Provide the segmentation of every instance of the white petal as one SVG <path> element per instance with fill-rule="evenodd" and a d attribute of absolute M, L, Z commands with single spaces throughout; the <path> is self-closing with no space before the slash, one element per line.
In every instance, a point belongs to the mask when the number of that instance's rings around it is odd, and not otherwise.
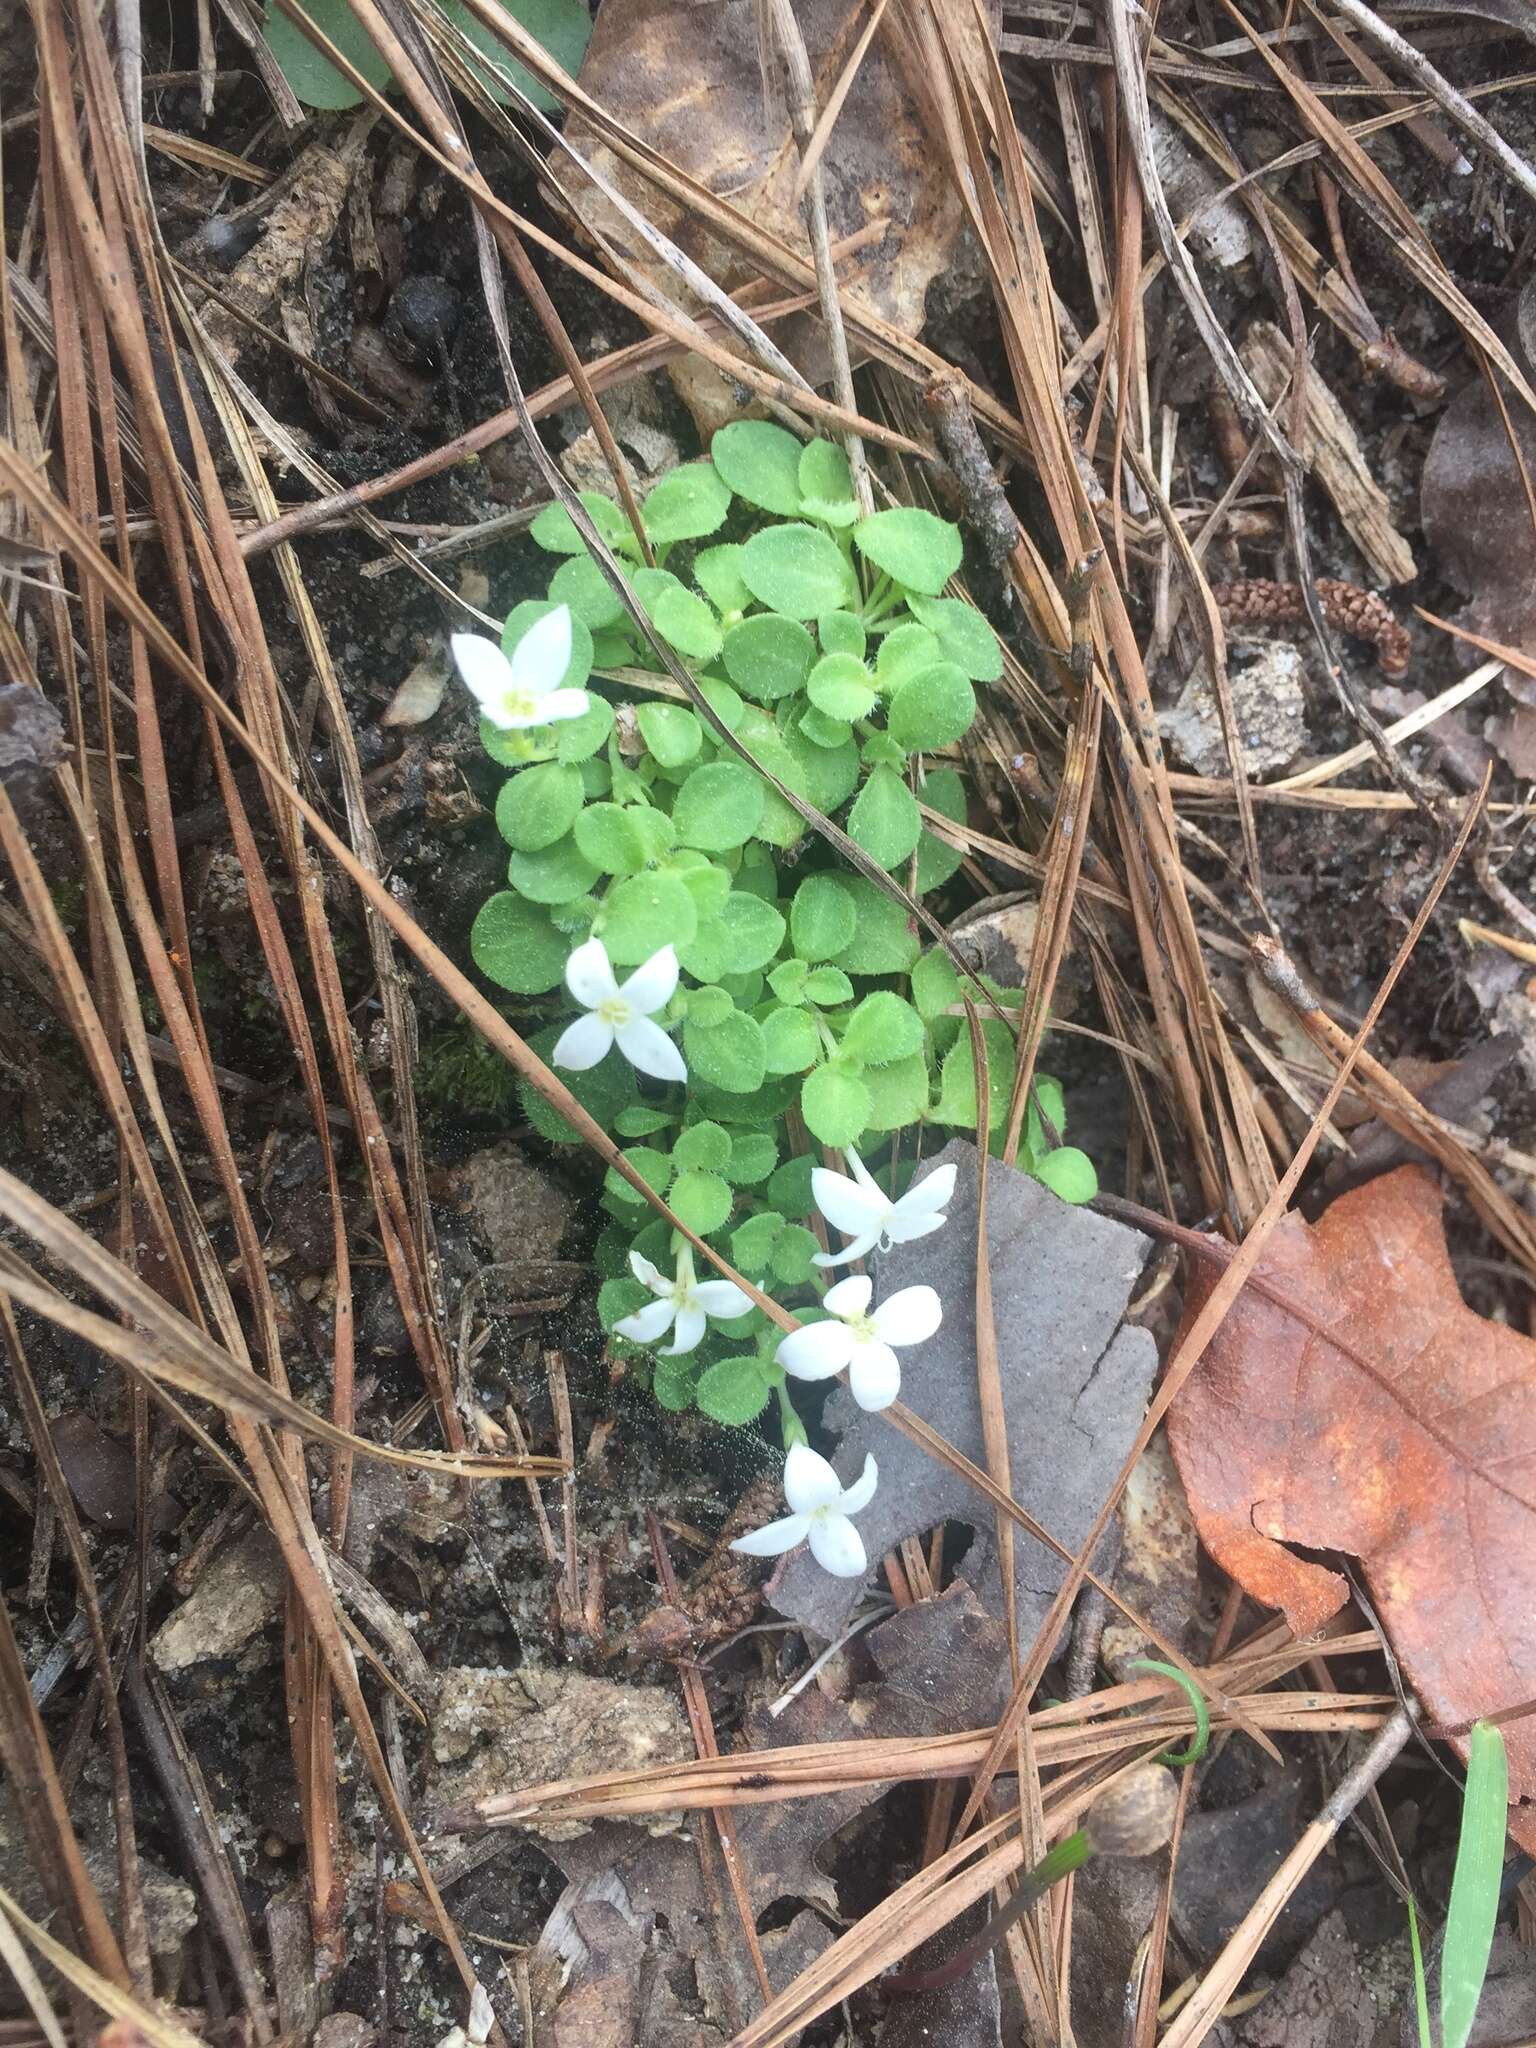
<path fill-rule="evenodd" d="M 878 1479 L 878 1467 L 872 1454 L 867 1454 L 860 1478 L 842 1493 L 837 1504 L 841 1512 L 850 1515 L 857 1513 L 867 1506 L 874 1495 Z"/>
<path fill-rule="evenodd" d="M 873 1292 L 873 1282 L 867 1275 L 854 1275 L 836 1283 L 823 1298 L 823 1305 L 836 1315 L 845 1318 L 862 1315 L 867 1308 Z"/>
<path fill-rule="evenodd" d="M 811 1519 L 809 1534 L 811 1551 L 817 1562 L 832 1575 L 842 1578 L 862 1577 L 868 1568 L 864 1544 L 856 1528 L 845 1515 L 833 1513 Z"/>
<path fill-rule="evenodd" d="M 808 1380 L 817 1380 L 834 1376 L 849 1362 L 856 1341 L 847 1324 L 834 1320 L 807 1325 L 785 1337 L 776 1348 L 776 1360 L 791 1376 Z"/>
<path fill-rule="evenodd" d="M 537 714 L 532 723 L 545 724 L 573 719 L 585 716 L 590 706 L 590 700 L 585 690 L 572 688 L 556 690 L 537 700 Z"/>
<path fill-rule="evenodd" d="M 868 1341 L 858 1346 L 849 1368 L 849 1388 L 857 1404 L 866 1411 L 876 1412 L 887 1407 L 896 1400 L 900 1390 L 900 1366 L 895 1352 L 886 1344 L 876 1341 Z"/>
<path fill-rule="evenodd" d="M 848 1263 L 865 1255 L 878 1243 L 879 1229 L 873 1229 L 853 1240 L 837 1254 L 819 1253 L 813 1255 L 812 1264 L 824 1269 Z"/>
<path fill-rule="evenodd" d="M 699 1282 L 694 1289 L 695 1299 L 709 1317 L 727 1319 L 744 1315 L 753 1305 L 750 1297 L 734 1283 L 723 1279 Z"/>
<path fill-rule="evenodd" d="M 571 661 L 572 641 L 571 612 L 563 603 L 536 623 L 520 638 L 509 659 L 514 688 L 538 698 L 549 696 L 561 684 Z M 548 716 L 547 707 L 540 705 L 540 717 Z"/>
<path fill-rule="evenodd" d="M 934 1214 L 905 1219 L 898 1214 L 893 1214 L 886 1226 L 884 1234 L 890 1245 L 908 1243 L 934 1232 L 944 1227 L 947 1218 L 941 1214 Z"/>
<path fill-rule="evenodd" d="M 910 1187 L 896 1205 L 897 1212 L 902 1218 L 927 1214 L 946 1206 L 953 1197 L 958 1167 L 951 1162 L 938 1169 Z"/>
<path fill-rule="evenodd" d="M 706 1332 L 707 1324 L 704 1309 L 690 1301 L 677 1311 L 674 1342 L 662 1352 L 664 1356 L 678 1356 L 690 1352 L 698 1346 Z"/>
<path fill-rule="evenodd" d="M 614 1041 L 614 1034 L 610 1025 L 596 1014 L 589 1012 L 569 1026 L 556 1043 L 551 1054 L 551 1064 L 574 1071 L 585 1071 L 595 1066 L 606 1056 Z"/>
<path fill-rule="evenodd" d="M 668 944 L 636 968 L 621 987 L 619 992 L 637 1011 L 650 1016 L 665 1007 L 675 993 L 679 976 L 679 966 L 674 947 Z"/>
<path fill-rule="evenodd" d="M 788 1453 L 784 1465 L 783 1488 L 787 1503 L 795 1514 L 808 1515 L 816 1509 L 840 1501 L 842 1489 L 831 1464 L 807 1445 L 795 1444 Z"/>
<path fill-rule="evenodd" d="M 813 1196 L 822 1215 L 838 1229 L 850 1234 L 863 1234 L 871 1231 L 889 1212 L 890 1204 L 878 1189 L 865 1189 L 849 1178 L 825 1168 L 813 1168 L 811 1179 Z"/>
<path fill-rule="evenodd" d="M 871 1318 L 878 1337 L 888 1344 L 909 1345 L 921 1342 L 934 1334 L 943 1319 L 940 1298 L 931 1286 L 916 1286 L 901 1290 L 879 1306 Z"/>
<path fill-rule="evenodd" d="M 682 1054 L 664 1030 L 649 1017 L 636 1017 L 620 1028 L 616 1035 L 621 1053 L 638 1071 L 663 1081 L 681 1082 L 687 1079 L 687 1067 Z"/>
<path fill-rule="evenodd" d="M 653 1263 L 635 1250 L 630 1250 L 629 1261 L 632 1273 L 656 1295 L 666 1295 L 670 1293 L 671 1282 L 665 1279 Z"/>
<path fill-rule="evenodd" d="M 459 674 L 487 717 L 499 725 L 505 722 L 504 701 L 512 680 L 512 666 L 497 643 L 482 635 L 461 633 L 451 636 L 450 645 Z"/>
<path fill-rule="evenodd" d="M 729 1547 L 732 1551 L 749 1556 L 775 1556 L 787 1551 L 803 1540 L 808 1532 L 809 1520 L 805 1514 L 791 1514 L 733 1541 Z"/>
<path fill-rule="evenodd" d="M 616 1333 L 640 1344 L 653 1344 L 671 1325 L 675 1312 L 673 1304 L 668 1300 L 657 1300 L 646 1304 L 639 1310 L 615 1323 L 614 1328 Z"/>
<path fill-rule="evenodd" d="M 592 1009 L 617 994 L 617 985 L 605 946 L 599 938 L 590 938 L 573 950 L 568 959 L 565 974 L 566 984 L 571 994 L 586 1008 Z"/>

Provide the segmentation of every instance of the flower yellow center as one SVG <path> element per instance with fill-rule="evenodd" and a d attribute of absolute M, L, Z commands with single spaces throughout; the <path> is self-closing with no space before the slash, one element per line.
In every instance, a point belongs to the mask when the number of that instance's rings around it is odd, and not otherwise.
<path fill-rule="evenodd" d="M 867 1313 L 862 1313 L 846 1318 L 848 1327 L 859 1342 L 869 1342 L 876 1340 L 877 1332 L 872 1316 Z"/>
<path fill-rule="evenodd" d="M 507 689 L 503 699 L 503 712 L 508 721 L 524 724 L 532 722 L 537 715 L 537 700 L 526 690 Z"/>
<path fill-rule="evenodd" d="M 620 995 L 616 994 L 603 1000 L 597 1007 L 596 1013 L 604 1023 L 616 1032 L 626 1027 L 631 1022 L 632 1012 L 631 1004 Z"/>

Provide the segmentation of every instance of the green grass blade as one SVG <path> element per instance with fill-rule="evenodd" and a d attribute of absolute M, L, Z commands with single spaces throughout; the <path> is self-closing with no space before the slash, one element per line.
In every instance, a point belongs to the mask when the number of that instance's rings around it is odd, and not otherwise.
<path fill-rule="evenodd" d="M 1440 1997 L 1442 2048 L 1464 2048 L 1471 2032 L 1487 1968 L 1497 1911 L 1504 1859 L 1508 1790 L 1507 1756 L 1503 1737 L 1497 1727 L 1480 1721 L 1471 1731 L 1461 1829 L 1442 1952 Z"/>
<path fill-rule="evenodd" d="M 1410 1894 L 1407 1900 L 1407 1907 L 1414 1976 L 1415 2000 L 1420 2048 L 1434 2048 L 1429 2011 L 1426 1977 L 1415 1902 Z"/>

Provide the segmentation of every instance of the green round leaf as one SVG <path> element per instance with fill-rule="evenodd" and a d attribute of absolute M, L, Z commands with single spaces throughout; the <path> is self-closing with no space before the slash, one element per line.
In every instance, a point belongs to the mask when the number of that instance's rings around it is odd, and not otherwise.
<path fill-rule="evenodd" d="M 696 714 L 683 705 L 663 702 L 649 702 L 636 707 L 636 723 L 649 752 L 662 767 L 669 769 L 682 767 L 697 757 L 702 747 L 703 732 Z"/>
<path fill-rule="evenodd" d="M 724 635 L 723 660 L 728 676 L 740 691 L 758 703 L 770 703 L 804 686 L 816 649 L 811 633 L 798 621 L 773 614 L 759 614 L 737 623 Z"/>
<path fill-rule="evenodd" d="M 711 606 L 694 593 L 680 585 L 661 593 L 651 613 L 658 634 L 688 659 L 701 662 L 712 660 L 721 651 L 722 637 L 720 622 Z"/>
<path fill-rule="evenodd" d="M 607 701 L 588 690 L 588 711 L 578 718 L 558 722 L 552 729 L 557 757 L 561 762 L 583 762 L 588 760 L 604 746 L 613 727 L 613 711 Z"/>
<path fill-rule="evenodd" d="M 791 940 L 796 954 L 805 961 L 827 960 L 841 953 L 854 937 L 856 909 L 840 878 L 824 875 L 811 875 L 798 887 L 791 906 L 790 921 Z"/>
<path fill-rule="evenodd" d="M 863 1065 L 880 1067 L 922 1051 L 925 1040 L 923 1021 L 913 1006 L 892 991 L 880 990 L 864 998 L 849 1019 L 842 1038 L 842 1050 Z"/>
<path fill-rule="evenodd" d="M 508 878 L 512 887 L 531 901 L 548 904 L 566 903 L 587 894 L 598 879 L 600 871 L 582 855 L 571 833 L 546 847 L 532 852 L 513 851 L 508 866 Z"/>
<path fill-rule="evenodd" d="M 615 1118 L 614 1129 L 617 1135 L 629 1138 L 637 1138 L 651 1135 L 672 1125 L 675 1120 L 671 1114 L 647 1105 L 640 1105 L 623 1111 Z"/>
<path fill-rule="evenodd" d="M 806 686 L 812 704 L 830 718 L 850 721 L 866 717 L 876 702 L 876 692 L 861 658 L 851 653 L 828 653 L 815 663 Z"/>
<path fill-rule="evenodd" d="M 798 1224 L 789 1224 L 780 1233 L 775 1241 L 770 1259 L 770 1269 L 774 1278 L 785 1287 L 797 1287 L 807 1285 L 816 1274 L 815 1257 L 823 1249 L 812 1231 Z"/>
<path fill-rule="evenodd" d="M 693 1405 L 697 1385 L 698 1367 L 693 1354 L 678 1358 L 657 1357 L 652 1378 L 652 1392 L 659 1406 L 668 1412 L 684 1413 Z"/>
<path fill-rule="evenodd" d="M 818 635 L 823 652 L 828 654 L 839 653 L 853 655 L 862 661 L 866 652 L 867 638 L 863 622 L 856 614 L 846 611 L 837 611 L 823 615 L 818 622 Z"/>
<path fill-rule="evenodd" d="M 714 1027 L 702 1027 L 690 1016 L 684 1023 L 684 1052 L 691 1075 L 731 1095 L 753 1094 L 762 1084 L 766 1069 L 762 1030 L 756 1020 L 737 1010 Z"/>
<path fill-rule="evenodd" d="M 821 966 L 812 970 L 805 979 L 803 993 L 806 1001 L 823 1010 L 834 1008 L 852 1001 L 855 993 L 851 980 L 840 967 Z"/>
<path fill-rule="evenodd" d="M 594 1068 L 578 1072 L 556 1070 L 558 1077 L 584 1109 L 605 1129 L 611 1129 L 619 1113 L 639 1100 L 636 1073 L 615 1046 Z M 524 1113 L 538 1134 L 554 1144 L 585 1144 L 585 1139 L 527 1082 L 519 1082 L 518 1092 Z M 532 1050 L 547 1064 L 565 1025 L 559 1022 L 533 1035 L 529 1041 Z"/>
<path fill-rule="evenodd" d="M 963 551 L 959 528 L 922 508 L 901 507 L 870 514 L 854 527 L 854 542 L 862 554 L 904 588 L 936 597 L 961 566 Z"/>
<path fill-rule="evenodd" d="M 753 595 L 773 611 L 797 620 L 813 619 L 831 611 L 847 607 L 858 601 L 851 573 L 839 548 L 825 533 L 809 525 L 791 523 L 764 528 L 745 542 L 741 566 L 743 578 Z"/>
<path fill-rule="evenodd" d="M 840 504 L 854 499 L 854 491 L 848 460 L 844 449 L 834 442 L 819 438 L 805 445 L 799 452 L 798 483 L 801 497 L 808 500 L 819 500 L 831 504 Z"/>
<path fill-rule="evenodd" d="M 553 844 L 570 830 L 582 806 L 584 790 L 580 768 L 551 761 L 527 769 L 503 783 L 495 808 L 496 823 L 504 839 L 519 851 L 534 852 Z"/>
<path fill-rule="evenodd" d="M 1074 1204 L 1084 1204 L 1093 1199 L 1098 1192 L 1097 1174 L 1092 1161 L 1086 1153 L 1073 1146 L 1061 1146 L 1045 1154 L 1034 1166 L 1034 1176 L 1062 1200 Z"/>
<path fill-rule="evenodd" d="M 720 1424 L 740 1427 L 754 1420 L 767 1405 L 770 1398 L 770 1386 L 756 1354 L 718 1361 L 704 1370 L 694 1391 L 699 1411 Z"/>
<path fill-rule="evenodd" d="M 851 739 L 841 745 L 833 746 L 814 743 L 800 731 L 790 731 L 783 735 L 784 746 L 793 764 L 793 772 L 783 779 L 823 812 L 829 814 L 837 810 L 857 787 L 860 768 L 859 748 Z"/>
<path fill-rule="evenodd" d="M 572 76 L 579 70 L 592 30 L 592 21 L 584 0 L 516 0 L 510 11 L 527 31 L 554 56 L 565 71 Z M 437 0 L 445 13 L 490 60 L 487 66 L 472 66 L 498 104 L 512 104 L 512 98 L 490 67 L 506 72 L 517 87 L 548 113 L 557 111 L 561 103 L 512 57 L 490 28 L 480 22 L 460 0 Z"/>
<path fill-rule="evenodd" d="M 909 928 L 905 908 L 863 876 L 838 877 L 838 884 L 850 898 L 854 920 L 853 936 L 837 957 L 837 964 L 850 974 L 874 975 L 907 973 L 920 952 L 920 942 Z"/>
<path fill-rule="evenodd" d="M 533 521 L 529 531 L 536 544 L 550 553 L 580 555 L 586 551 L 586 544 L 563 504 L 556 502 L 543 508 Z M 638 553 L 634 532 L 622 508 L 612 500 L 596 492 L 579 492 L 578 497 L 602 539 L 612 548 Z"/>
<path fill-rule="evenodd" d="M 728 1220 L 735 1198 L 727 1182 L 714 1172 L 697 1169 L 688 1169 L 679 1174 L 670 1191 L 669 1202 L 680 1222 L 702 1237 L 719 1229 Z"/>
<path fill-rule="evenodd" d="M 785 1219 L 777 1211 L 767 1210 L 750 1217 L 731 1233 L 730 1254 L 732 1263 L 748 1274 L 762 1272 L 767 1266 L 776 1240 L 783 1228 Z"/>
<path fill-rule="evenodd" d="M 731 1137 L 722 1125 L 706 1120 L 689 1126 L 679 1134 L 673 1148 L 673 1161 L 678 1168 L 722 1172 L 731 1156 Z"/>
<path fill-rule="evenodd" d="M 963 1029 L 943 1061 L 939 1099 L 933 1113 L 938 1121 L 975 1131 L 977 1119 L 977 1090 L 970 1032 Z M 985 1018 L 981 1025 L 989 1086 L 989 1129 L 995 1132 L 1006 1125 L 1017 1051 L 1012 1033 L 997 1019 Z"/>
<path fill-rule="evenodd" d="M 758 420 L 740 420 L 728 424 L 716 431 L 709 447 L 714 466 L 731 490 L 748 503 L 779 516 L 793 518 L 801 511 L 798 477 L 802 443 L 782 426 Z"/>
<path fill-rule="evenodd" d="M 922 828 L 919 807 L 905 781 L 891 767 L 876 767 L 866 781 L 851 810 L 846 824 L 850 837 L 884 868 L 894 869 L 909 858 L 917 844 Z"/>
<path fill-rule="evenodd" d="M 625 1148 L 622 1155 L 625 1161 L 656 1194 L 665 1194 L 673 1171 L 671 1157 L 654 1146 L 638 1145 Z M 626 1178 L 610 1167 L 604 1176 L 604 1191 L 609 1197 L 642 1212 L 646 1206 L 644 1197 Z"/>
<path fill-rule="evenodd" d="M 730 506 L 730 492 L 710 463 L 696 462 L 673 469 L 646 495 L 640 511 L 647 535 L 657 546 L 668 546 L 680 540 L 698 539 L 714 532 L 724 521 Z"/>
<path fill-rule="evenodd" d="M 821 1052 L 820 1036 L 810 1015 L 803 1009 L 782 1007 L 771 1011 L 762 1021 L 767 1071 L 776 1074 L 791 1074 L 804 1072 L 816 1062 Z"/>
<path fill-rule="evenodd" d="M 679 952 L 680 965 L 700 982 L 716 982 L 727 975 L 747 974 L 765 965 L 777 955 L 785 935 L 785 920 L 778 910 L 753 893 L 734 889 L 727 897 L 720 911 L 712 917 L 701 916 L 694 940 Z"/>
<path fill-rule="evenodd" d="M 807 963 L 802 959 L 791 957 L 772 969 L 768 976 L 768 982 L 775 996 L 782 1004 L 793 1005 L 801 1001 L 804 991 L 807 973 Z"/>
<path fill-rule="evenodd" d="M 627 620 L 628 614 L 597 562 L 587 553 L 564 560 L 554 573 L 549 586 L 550 600 L 567 605 L 573 614 L 595 634 Z"/>
<path fill-rule="evenodd" d="M 898 688 L 888 710 L 888 729 L 897 742 L 911 750 L 933 750 L 955 742 L 968 730 L 977 711 L 974 690 L 963 670 L 953 663 L 940 663 L 908 677 Z"/>
<path fill-rule="evenodd" d="M 841 1149 L 852 1145 L 866 1128 L 871 1105 L 870 1093 L 857 1069 L 830 1062 L 808 1075 L 801 1092 L 801 1112 L 808 1129 L 821 1143 Z"/>
<path fill-rule="evenodd" d="M 275 3 L 270 0 L 262 33 L 287 81 L 302 105 L 321 111 L 345 110 L 360 104 L 362 97 L 350 80 L 323 55 Z M 375 88 L 383 86 L 390 77 L 390 68 L 345 0 L 307 0 L 304 12 Z"/>
<path fill-rule="evenodd" d="M 811 1174 L 818 1161 L 812 1154 L 806 1154 L 786 1161 L 770 1176 L 765 1193 L 767 1201 L 786 1216 L 795 1217 L 814 1213 Z"/>
<path fill-rule="evenodd" d="M 848 721 L 830 717 L 813 705 L 808 705 L 798 720 L 798 729 L 803 736 L 817 746 L 830 750 L 844 746 L 850 740 L 851 728 Z"/>
<path fill-rule="evenodd" d="M 767 1132 L 738 1132 L 732 1139 L 730 1158 L 724 1170 L 732 1185 L 754 1185 L 767 1177 L 777 1164 L 778 1148 L 773 1136 Z"/>
<path fill-rule="evenodd" d="M 941 657 L 960 666 L 972 681 L 991 683 L 1001 679 L 1004 667 L 1001 644 L 989 623 L 973 605 L 957 599 L 912 595 L 908 603 L 914 617 L 938 636 Z"/>
<path fill-rule="evenodd" d="M 724 851 L 738 847 L 753 834 L 762 811 L 764 786 L 758 775 L 737 762 L 718 761 L 693 770 L 678 791 L 671 816 L 680 843 L 707 851 Z"/>
<path fill-rule="evenodd" d="M 931 829 L 925 827 L 918 845 L 916 892 L 921 897 L 949 880 L 963 863 L 963 853 L 938 837 Z M 958 773 L 946 766 L 928 770 L 921 791 L 921 803 L 959 824 L 967 822 L 967 798 L 964 784 Z"/>
<path fill-rule="evenodd" d="M 961 989 L 959 975 L 948 955 L 941 949 L 935 948 L 922 956 L 912 969 L 911 978 L 912 999 L 919 1013 L 926 1021 L 960 1000 Z"/>
<path fill-rule="evenodd" d="M 650 870 L 615 882 L 605 895 L 597 929 L 614 963 L 631 967 L 645 961 L 667 944 L 684 947 L 692 940 L 698 922 L 692 894 L 678 876 Z"/>
<path fill-rule="evenodd" d="M 884 1066 L 866 1068 L 863 1076 L 871 1098 L 871 1107 L 865 1131 L 886 1131 L 902 1129 L 922 1119 L 927 1113 L 930 1091 L 930 1071 L 926 1052 L 919 1052 Z"/>
<path fill-rule="evenodd" d="M 719 613 L 744 611 L 752 599 L 740 573 L 742 549 L 738 543 L 722 543 L 699 551 L 693 562 L 693 577 Z"/>
<path fill-rule="evenodd" d="M 491 896 L 478 912 L 470 932 L 470 954 L 480 971 L 499 986 L 519 995 L 538 995 L 560 985 L 572 942 L 552 925 L 547 913 L 507 890 Z"/>
<path fill-rule="evenodd" d="M 673 854 L 668 864 L 672 871 L 680 876 L 692 894 L 700 923 L 717 915 L 722 909 L 731 892 L 731 875 L 723 868 L 715 865 L 695 849 L 681 848 Z"/>
<path fill-rule="evenodd" d="M 611 803 L 596 803 L 585 808 L 575 820 L 574 837 L 581 855 L 601 872 L 618 875 L 635 874 L 646 865 L 649 851 L 648 840 L 638 821 L 643 812 L 638 808 L 627 808 Z"/>
<path fill-rule="evenodd" d="M 710 1028 L 720 1023 L 733 1012 L 736 1006 L 729 992 L 719 986 L 707 986 L 686 992 L 686 1014 L 700 1028 Z"/>
<path fill-rule="evenodd" d="M 942 657 L 937 634 L 914 620 L 906 620 L 882 638 L 876 660 L 876 673 L 881 690 L 889 696 L 910 675 L 929 668 Z"/>
<path fill-rule="evenodd" d="M 1066 1114 L 1064 1096 L 1060 1082 L 1050 1076 L 1037 1073 L 1033 1081 L 1030 1101 L 1026 1113 L 1026 1141 L 1032 1153 L 1043 1154 L 1055 1144 L 1055 1139 L 1047 1136 L 1044 1119 L 1048 1119 L 1058 1138 L 1066 1130 Z"/>

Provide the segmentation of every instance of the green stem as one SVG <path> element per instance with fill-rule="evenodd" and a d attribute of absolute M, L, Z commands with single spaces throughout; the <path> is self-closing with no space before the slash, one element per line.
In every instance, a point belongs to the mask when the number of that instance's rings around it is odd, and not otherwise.
<path fill-rule="evenodd" d="M 782 1441 L 786 1453 L 797 1444 L 808 1445 L 808 1435 L 790 1400 L 786 1386 L 781 1383 L 776 1389 Z"/>

